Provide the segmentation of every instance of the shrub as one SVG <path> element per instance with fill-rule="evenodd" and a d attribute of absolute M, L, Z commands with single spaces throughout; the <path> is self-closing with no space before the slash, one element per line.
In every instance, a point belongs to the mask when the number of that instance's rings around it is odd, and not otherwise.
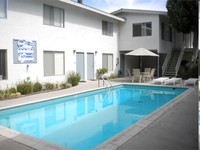
<path fill-rule="evenodd" d="M 0 90 L 0 100 L 3 99 L 4 99 L 4 90 Z"/>
<path fill-rule="evenodd" d="M 59 83 L 55 83 L 57 84 L 54 84 L 54 88 L 58 89 L 59 87 Z"/>
<path fill-rule="evenodd" d="M 6 94 L 7 96 L 7 91 L 5 90 L 0 90 L 0 99 L 2 100 L 6 98 L 7 97 Z"/>
<path fill-rule="evenodd" d="M 61 82 L 59 86 L 61 89 L 66 89 L 66 83 L 62 82 Z"/>
<path fill-rule="evenodd" d="M 16 93 L 17 92 L 16 88 L 13 87 L 9 89 L 9 92 L 12 93 Z"/>
<path fill-rule="evenodd" d="M 198 78 L 198 64 L 196 64 L 192 66 L 189 70 L 189 77 L 192 78 Z"/>
<path fill-rule="evenodd" d="M 73 86 L 79 85 L 78 84 L 80 80 L 80 76 L 79 73 L 77 73 L 73 71 L 71 71 L 70 73 L 69 71 L 68 78 L 68 82 L 71 83 L 72 87 Z"/>
<path fill-rule="evenodd" d="M 61 89 L 71 88 L 69 87 L 73 86 L 69 83 L 61 82 L 59 86 L 60 86 Z"/>
<path fill-rule="evenodd" d="M 38 92 L 42 91 L 42 84 L 38 82 L 37 82 L 33 84 L 33 92 Z"/>
<path fill-rule="evenodd" d="M 188 73 L 187 69 L 183 66 L 180 66 L 178 73 L 178 77 L 185 79 L 189 78 L 188 77 Z"/>
<path fill-rule="evenodd" d="M 108 72 L 109 71 L 105 68 L 99 68 L 98 70 L 97 68 L 96 75 L 97 73 L 97 78 L 98 78 L 102 75 Z"/>
<path fill-rule="evenodd" d="M 0 90 L 0 100 L 11 98 L 15 98 L 21 95 L 18 91 L 17 93 L 15 88 L 9 88 L 11 89 Z"/>
<path fill-rule="evenodd" d="M 32 91 L 32 82 L 28 81 L 25 81 L 21 82 L 16 85 L 17 87 L 17 91 L 21 93 L 22 95 L 26 94 L 30 94 Z"/>
<path fill-rule="evenodd" d="M 117 75 L 113 73 L 111 74 L 110 75 L 109 79 L 116 79 L 117 77 Z"/>
<path fill-rule="evenodd" d="M 45 85 L 44 85 L 46 90 L 53 90 L 54 89 L 54 85 L 55 84 L 51 83 L 47 82 L 49 83 L 45 83 Z"/>
<path fill-rule="evenodd" d="M 59 86 L 61 89 L 66 89 L 67 87 L 67 83 L 63 82 L 61 82 Z"/>
<path fill-rule="evenodd" d="M 4 98 L 10 98 L 11 94 L 9 91 L 9 89 L 5 89 L 7 90 L 4 90 Z"/>

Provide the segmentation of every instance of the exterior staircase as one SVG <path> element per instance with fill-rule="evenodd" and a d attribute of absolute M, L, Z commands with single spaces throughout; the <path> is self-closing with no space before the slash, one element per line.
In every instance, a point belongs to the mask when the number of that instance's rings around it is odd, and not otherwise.
<path fill-rule="evenodd" d="M 176 70 L 175 70 L 178 59 L 180 54 L 180 50 L 176 49 L 173 49 L 172 54 L 171 52 L 171 56 L 168 63 L 163 76 L 171 77 L 175 77 L 176 75 Z"/>

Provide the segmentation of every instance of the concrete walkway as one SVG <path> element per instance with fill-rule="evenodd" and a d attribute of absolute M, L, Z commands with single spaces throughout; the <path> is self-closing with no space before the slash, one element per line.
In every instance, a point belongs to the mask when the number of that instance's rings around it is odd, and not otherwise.
<path fill-rule="evenodd" d="M 191 88 L 191 92 L 187 95 L 183 97 L 181 101 L 175 105 L 168 111 L 147 127 L 145 128 L 133 137 L 129 138 L 129 140 L 124 142 L 116 147 L 111 149 L 126 150 L 180 150 L 198 150 L 198 113 L 198 99 L 197 88 Z M 0 126 L 0 149 L 5 150 L 42 150 L 46 149 L 51 150 L 57 150 L 64 148 L 51 144 L 45 142 L 22 134 L 8 129 Z M 98 86 L 97 81 L 87 81 L 89 82 L 84 82 L 77 86 L 64 90 L 57 91 L 39 94 L 28 96 L 23 97 L 13 100 L 0 101 L 0 109 L 6 108 L 12 106 L 17 106 L 21 104 L 30 103 L 50 98 L 83 91 L 97 88 Z M 124 80 L 116 81 L 111 84 L 118 84 L 122 82 L 127 82 Z M 104 149 L 103 147 L 99 149 Z"/>

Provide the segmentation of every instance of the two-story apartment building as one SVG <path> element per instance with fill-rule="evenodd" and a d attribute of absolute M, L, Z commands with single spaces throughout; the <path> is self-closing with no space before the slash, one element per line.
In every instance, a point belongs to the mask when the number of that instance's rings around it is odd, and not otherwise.
<path fill-rule="evenodd" d="M 34 81 L 38 80 L 42 82 L 49 81 L 54 82 L 66 80 L 66 76 L 68 72 L 73 70 L 79 72 L 81 76 L 81 80 L 95 79 L 95 70 L 99 68 L 104 67 L 111 71 L 117 70 L 116 65 L 116 59 L 118 56 L 118 44 L 119 22 L 126 22 L 123 18 L 118 17 L 111 14 L 100 11 L 72 1 L 66 0 L 51 1 L 43 0 L 2 0 L 0 6 L 0 34 L 2 35 L 0 39 L 0 82 L 1 87 L 14 84 L 19 81 L 26 79 L 28 76 Z"/>
<path fill-rule="evenodd" d="M 80 73 L 82 81 L 92 80 L 96 78 L 96 69 L 104 67 L 111 73 L 118 73 L 120 69 L 125 74 L 126 67 L 136 67 L 138 64 L 138 59 L 124 56 L 126 52 L 142 47 L 149 49 L 160 55 L 159 59 L 148 58 L 143 63 L 145 68 L 151 60 L 151 67 L 156 67 L 159 71 L 159 63 L 162 67 L 167 54 L 173 47 L 176 40 L 181 38 L 181 33 L 177 38 L 174 31 L 168 24 L 168 20 L 166 12 L 131 10 L 122 9 L 110 14 L 70 0 L 19 0 L 0 0 L 0 32 L 1 36 L 0 41 L 0 88 L 12 86 L 28 77 L 33 81 L 38 81 L 43 82 L 50 81 L 52 82 L 65 81 L 69 71 L 75 71 Z"/>

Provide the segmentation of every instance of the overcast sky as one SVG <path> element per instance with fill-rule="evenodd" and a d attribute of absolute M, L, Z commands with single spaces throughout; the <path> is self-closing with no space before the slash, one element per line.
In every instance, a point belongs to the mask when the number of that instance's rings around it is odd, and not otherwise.
<path fill-rule="evenodd" d="M 151 10 L 166 11 L 166 1 L 168 0 L 83 0 L 83 3 L 86 5 L 102 10 L 107 12 L 111 12 L 122 8 L 133 9 L 138 9 Z"/>

